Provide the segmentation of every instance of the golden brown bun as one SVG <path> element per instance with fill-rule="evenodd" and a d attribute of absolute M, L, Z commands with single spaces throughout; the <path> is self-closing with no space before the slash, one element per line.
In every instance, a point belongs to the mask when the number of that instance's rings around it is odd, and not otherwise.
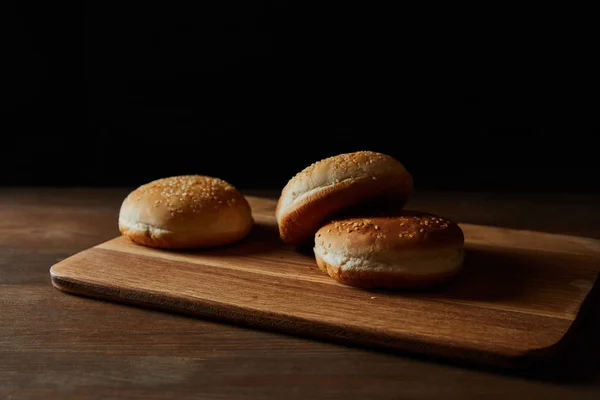
<path fill-rule="evenodd" d="M 293 177 L 283 189 L 277 205 L 276 214 L 281 239 L 287 243 L 298 245 L 311 241 L 322 223 L 337 214 L 358 206 L 379 201 L 393 204 L 396 208 L 404 206 L 412 191 L 413 183 L 412 176 L 399 161 L 385 154 L 367 151 L 346 153 L 327 158 L 312 164 Z"/>
<path fill-rule="evenodd" d="M 415 211 L 401 210 L 391 214 L 375 216 L 338 219 L 324 225 L 316 232 L 314 251 L 319 268 L 333 278 L 347 285 L 370 288 L 411 288 L 428 286 L 445 280 L 459 271 L 463 263 L 464 236 L 462 230 L 456 223 L 432 214 Z"/>
<path fill-rule="evenodd" d="M 249 205 L 245 197 L 232 185 L 218 178 L 196 175 L 186 175 L 159 179 L 140 186 L 129 194 L 122 203 L 119 215 L 119 229 L 122 234 L 139 244 L 155 247 L 171 249 L 185 249 L 200 248 L 224 245 L 239 241 L 250 232 L 254 223 Z"/>

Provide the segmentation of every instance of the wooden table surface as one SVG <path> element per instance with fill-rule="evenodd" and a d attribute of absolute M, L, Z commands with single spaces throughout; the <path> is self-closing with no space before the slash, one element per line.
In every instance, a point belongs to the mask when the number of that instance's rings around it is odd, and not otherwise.
<path fill-rule="evenodd" d="M 0 188 L 0 399 L 100 399 L 123 398 L 146 399 L 386 399 L 446 399 L 481 398 L 599 399 L 600 393 L 600 313 L 594 309 L 583 322 L 581 339 L 562 366 L 544 371 L 507 371 L 379 352 L 244 328 L 69 295 L 51 287 L 48 268 L 59 260 L 119 235 L 116 222 L 119 205 L 129 189 L 49 188 Z M 417 192 L 408 206 L 439 213 L 460 222 L 491 225 L 600 238 L 600 195 L 457 193 L 433 193 Z"/>

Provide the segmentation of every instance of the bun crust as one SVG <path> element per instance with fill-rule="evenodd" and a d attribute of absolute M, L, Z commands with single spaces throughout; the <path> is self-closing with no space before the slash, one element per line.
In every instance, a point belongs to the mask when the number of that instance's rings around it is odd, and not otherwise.
<path fill-rule="evenodd" d="M 276 216 L 281 239 L 287 243 L 298 245 L 309 242 L 324 221 L 339 214 L 360 206 L 392 204 L 396 208 L 401 208 L 410 197 L 413 187 L 413 179 L 411 175 L 399 161 L 385 154 L 368 151 L 362 151 L 351 153 L 346 153 L 327 158 L 312 164 L 294 176 L 283 189 L 279 198 L 276 210 Z"/>
<path fill-rule="evenodd" d="M 462 229 L 455 223 L 433 214 L 416 211 L 399 210 L 393 213 L 382 214 L 366 217 L 351 217 L 334 220 L 322 226 L 315 234 L 314 254 L 319 268 L 334 279 L 348 285 L 369 288 L 414 288 L 428 286 L 441 282 L 456 274 L 462 268 L 464 253 L 464 237 Z"/>
<path fill-rule="evenodd" d="M 244 196 L 232 185 L 218 178 L 199 175 L 184 175 L 159 179 L 140 186 L 129 194 L 124 200 L 120 208 L 118 224 L 121 233 L 137 243 L 152 247 L 171 249 L 188 249 L 218 246 L 234 243 L 244 238 L 251 230 L 254 223 L 249 204 Z"/>

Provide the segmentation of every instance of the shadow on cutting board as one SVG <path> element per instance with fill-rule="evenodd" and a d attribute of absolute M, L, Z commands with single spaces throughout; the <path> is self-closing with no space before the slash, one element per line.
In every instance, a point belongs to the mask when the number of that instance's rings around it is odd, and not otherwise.
<path fill-rule="evenodd" d="M 556 345 L 532 354 L 523 360 L 522 366 L 515 368 L 506 368 L 494 365 L 475 365 L 469 361 L 444 359 L 435 358 L 431 356 L 416 354 L 406 354 L 407 357 L 459 367 L 512 376 L 533 380 L 569 385 L 578 384 L 582 385 L 597 381 L 600 376 L 600 340 L 600 289 L 596 283 L 585 300 L 575 321 L 564 336 Z"/>
<path fill-rule="evenodd" d="M 550 268 L 565 270 L 565 265 L 571 266 L 568 259 L 547 255 L 519 253 L 507 253 L 497 249 L 467 248 L 463 270 L 452 279 L 433 288 L 397 291 L 389 290 L 368 290 L 374 294 L 382 294 L 397 296 L 418 296 L 491 303 L 502 300 L 503 305 L 511 304 L 511 299 L 528 299 L 529 293 L 528 288 L 542 281 L 550 286 L 552 280 L 562 277 L 548 272 Z M 573 323 L 560 341 L 551 347 L 534 351 L 517 360 L 514 366 L 507 368 L 491 364 L 476 364 L 468 360 L 456 360 L 416 353 L 392 352 L 406 357 L 449 365 L 564 384 L 585 383 L 600 378 L 600 305 L 600 277 L 596 277 L 596 282 L 589 281 L 587 286 L 592 288 L 579 310 Z M 563 283 L 560 296 L 570 298 L 583 288 L 571 284 L 566 288 Z M 557 304 L 545 304 L 548 313 L 574 313 L 576 307 L 557 310 Z M 599 270 L 600 266 L 595 259 L 586 265 L 591 270 Z M 390 352 L 390 349 L 378 349 L 374 350 Z M 530 302 L 535 302 L 536 298 L 530 298 Z M 562 278 L 570 278 L 563 274 Z"/>
<path fill-rule="evenodd" d="M 275 248 L 282 247 L 277 226 L 272 224 L 268 224 L 263 222 L 255 222 L 251 231 L 245 238 L 238 242 L 231 244 L 212 248 L 196 250 L 176 250 L 177 254 L 196 255 L 217 255 L 221 257 L 236 256 L 248 256 L 268 252 Z"/>
<path fill-rule="evenodd" d="M 436 297 L 461 300 L 486 301 L 492 302 L 502 300 L 504 304 L 512 299 L 527 299 L 530 293 L 535 293 L 528 289 L 542 283 L 549 287 L 560 287 L 561 291 L 566 291 L 576 296 L 582 289 L 576 285 L 571 285 L 565 290 L 563 281 L 557 282 L 562 279 L 570 279 L 564 271 L 568 270 L 569 260 L 551 255 L 534 254 L 525 252 L 508 252 L 504 249 L 466 248 L 463 268 L 454 278 L 434 289 Z M 549 305 L 549 311 L 556 312 L 555 305 Z M 574 310 L 568 308 L 560 311 L 568 313 Z M 591 288 L 592 281 L 586 282 Z M 532 297 L 531 302 L 536 300 Z"/>

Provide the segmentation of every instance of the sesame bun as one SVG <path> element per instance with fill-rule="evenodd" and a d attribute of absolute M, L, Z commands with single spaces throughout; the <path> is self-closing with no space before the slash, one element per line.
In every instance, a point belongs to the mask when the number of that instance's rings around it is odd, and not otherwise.
<path fill-rule="evenodd" d="M 368 203 L 392 203 L 396 208 L 404 206 L 412 191 L 413 185 L 412 177 L 398 160 L 388 155 L 369 151 L 346 153 L 327 158 L 312 164 L 294 176 L 282 190 L 276 209 L 276 216 L 281 239 L 287 243 L 299 245 L 312 241 L 315 233 L 324 221 L 350 209 Z"/>
<path fill-rule="evenodd" d="M 455 274 L 461 269 L 463 262 L 464 235 L 460 227 L 455 223 L 435 215 L 416 211 L 399 211 L 391 215 L 363 218 L 348 218 L 335 220 L 322 226 L 316 233 L 314 251 L 317 263 L 320 269 L 336 280 L 348 285 L 369 288 L 412 288 L 428 286 L 445 280 Z"/>
<path fill-rule="evenodd" d="M 124 200 L 120 209 L 118 224 L 120 232 L 138 244 L 154 247 L 172 249 L 200 248 L 224 245 L 239 241 L 250 232 L 254 222 L 251 213 L 251 209 L 245 197 L 232 185 L 220 179 L 207 176 L 187 175 L 159 179 L 140 186 L 129 194 Z"/>

